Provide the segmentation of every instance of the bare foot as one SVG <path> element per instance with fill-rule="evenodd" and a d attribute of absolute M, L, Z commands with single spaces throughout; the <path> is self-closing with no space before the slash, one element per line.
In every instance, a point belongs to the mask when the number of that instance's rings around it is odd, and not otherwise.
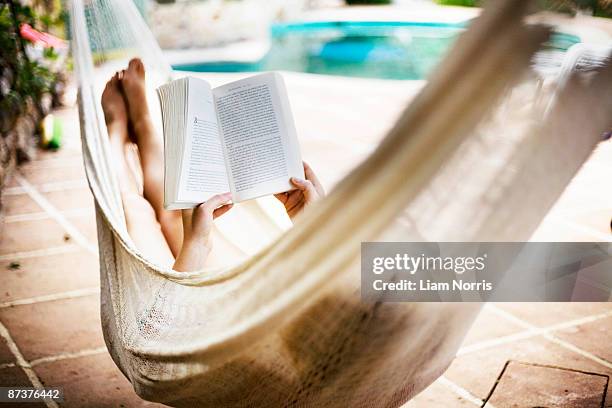
<path fill-rule="evenodd" d="M 127 142 L 128 136 L 127 130 L 128 122 L 127 108 L 121 90 L 119 77 L 119 73 L 116 73 L 107 83 L 101 98 L 101 102 L 110 138 L 120 137 L 123 142 Z"/>
<path fill-rule="evenodd" d="M 146 101 L 145 78 L 145 70 L 142 62 L 139 58 L 135 58 L 130 61 L 127 69 L 122 72 L 121 82 L 123 93 L 126 99 L 129 112 L 129 117 L 135 127 L 140 121 L 149 119 L 149 113 Z"/>

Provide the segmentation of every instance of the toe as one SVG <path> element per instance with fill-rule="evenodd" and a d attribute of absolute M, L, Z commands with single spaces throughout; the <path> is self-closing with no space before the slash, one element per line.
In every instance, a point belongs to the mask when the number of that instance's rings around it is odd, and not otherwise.
<path fill-rule="evenodd" d="M 134 58 L 130 60 L 128 68 L 139 74 L 145 73 L 144 72 L 144 65 L 141 59 L 139 58 Z"/>

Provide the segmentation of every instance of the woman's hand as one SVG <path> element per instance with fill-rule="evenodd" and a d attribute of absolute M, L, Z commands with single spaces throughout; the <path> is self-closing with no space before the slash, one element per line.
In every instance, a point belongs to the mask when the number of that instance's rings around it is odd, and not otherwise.
<path fill-rule="evenodd" d="M 287 213 L 292 220 L 307 206 L 325 196 L 324 190 L 322 186 L 311 167 L 305 162 L 303 163 L 306 180 L 304 180 L 292 177 L 290 181 L 297 188 L 294 190 L 274 195 L 285 207 Z"/>
<path fill-rule="evenodd" d="M 212 243 L 210 239 L 214 219 L 224 214 L 231 209 L 233 204 L 228 204 L 231 198 L 231 193 L 226 193 L 213 196 L 207 201 L 199 205 L 193 209 L 188 209 L 182 210 L 183 232 L 183 244 L 174 265 L 173 269 L 177 271 L 196 271 L 204 268 L 206 259 L 212 248 Z"/>

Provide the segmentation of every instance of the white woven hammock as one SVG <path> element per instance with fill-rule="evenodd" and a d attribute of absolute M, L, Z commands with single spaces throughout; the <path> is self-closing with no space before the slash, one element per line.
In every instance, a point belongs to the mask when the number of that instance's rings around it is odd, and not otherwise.
<path fill-rule="evenodd" d="M 543 121 L 528 80 L 515 85 L 549 30 L 521 23 L 527 1 L 495 1 L 464 35 L 373 154 L 342 180 L 329 196 L 307 212 L 288 232 L 244 260 L 228 259 L 228 267 L 181 274 L 143 259 L 127 234 L 121 200 L 109 154 L 106 130 L 99 103 L 101 88 L 111 72 L 136 55 L 144 60 L 150 87 L 172 75 L 148 29 L 130 0 L 71 0 L 72 52 L 77 70 L 84 163 L 96 203 L 101 279 L 101 313 L 106 342 L 113 359 L 143 398 L 176 406 L 245 407 L 313 406 L 390 407 L 402 405 L 440 375 L 449 364 L 480 307 L 478 303 L 448 304 L 415 304 L 361 303 L 358 254 L 362 240 L 394 240 L 526 241 L 598 141 L 602 131 L 612 124 L 611 71 L 609 67 L 580 81 L 569 80 L 555 98 L 556 103 Z M 253 204 L 246 209 L 261 218 L 265 212 Z M 249 229 L 240 232 L 257 236 L 258 231 Z"/>

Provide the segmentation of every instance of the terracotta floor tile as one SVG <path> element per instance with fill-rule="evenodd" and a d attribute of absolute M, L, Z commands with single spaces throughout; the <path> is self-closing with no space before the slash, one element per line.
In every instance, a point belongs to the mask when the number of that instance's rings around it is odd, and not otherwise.
<path fill-rule="evenodd" d="M 78 188 L 61 191 L 57 191 L 45 193 L 43 195 L 54 207 L 61 211 L 85 208 L 92 208 L 92 212 L 94 206 L 93 201 L 93 197 L 88 187 L 84 187 L 82 188 Z"/>
<path fill-rule="evenodd" d="M 0 369 L 0 387 L 13 386 L 31 387 L 32 385 L 30 381 L 22 369 L 18 367 L 12 367 L 8 368 Z M 3 408 L 44 408 L 47 406 L 43 403 L 35 403 L 29 402 L 27 403 L 0 403 Z"/>
<path fill-rule="evenodd" d="M 58 223 L 51 219 L 46 219 L 42 220 L 24 221 L 8 223 L 0 223 L 0 229 L 2 229 L 2 234 L 0 234 L 0 255 L 8 254 L 17 252 L 37 250 L 52 247 L 56 247 L 64 245 L 70 245 L 71 243 L 65 241 L 64 237 L 66 232 Z"/>
<path fill-rule="evenodd" d="M 80 135 L 78 138 L 71 138 L 65 139 L 63 144 L 61 148 L 56 151 L 42 152 L 37 158 L 43 159 L 54 158 L 71 159 L 82 158 L 82 148 L 80 139 Z"/>
<path fill-rule="evenodd" d="M 447 378 L 464 388 L 478 398 L 484 399 L 492 388 L 507 362 L 511 360 L 535 364 L 547 365 L 608 375 L 612 375 L 612 370 L 575 352 L 571 351 L 543 338 L 538 337 L 523 340 L 463 355 L 456 358 L 445 374 Z M 612 405 L 612 393 L 608 394 L 608 404 Z"/>
<path fill-rule="evenodd" d="M 20 171 L 22 175 L 29 174 L 36 172 L 40 172 L 42 173 L 51 169 L 58 169 L 76 166 L 83 165 L 82 157 L 78 156 L 65 156 L 60 154 L 61 150 L 54 152 L 47 152 L 50 154 L 43 157 L 38 156 L 33 160 L 23 163 L 19 167 Z M 39 153 L 45 153 L 44 151 Z"/>
<path fill-rule="evenodd" d="M 517 333 L 525 330 L 524 328 L 504 319 L 500 319 L 500 317 L 485 306 L 475 321 L 463 342 L 461 346 L 468 346 L 480 342 Z"/>
<path fill-rule="evenodd" d="M 47 356 L 99 347 L 104 345 L 101 330 L 99 311 L 99 295 L 90 296 L 18 306 L 0 309 L 0 320 L 7 327 L 16 343 L 27 360 L 32 360 Z"/>
<path fill-rule="evenodd" d="M 84 235 L 91 244 L 95 244 L 97 241 L 97 228 L 95 218 L 95 212 L 93 208 L 88 214 L 66 217 L 69 222 L 78 229 L 80 233 Z"/>
<path fill-rule="evenodd" d="M 7 363 L 11 363 L 15 362 L 15 358 L 13 354 L 10 350 L 4 338 L 0 337 L 0 364 Z"/>
<path fill-rule="evenodd" d="M 146 402 L 137 396 L 129 382 L 115 365 L 107 353 L 97 355 L 59 361 L 38 365 L 34 368 L 44 385 L 63 387 L 65 400 L 62 407 L 160 407 L 163 405 Z"/>
<path fill-rule="evenodd" d="M 13 173 L 11 173 L 8 178 L 3 182 L 5 183 L 3 187 L 4 188 L 15 187 L 19 185 L 19 184 L 16 179 L 13 175 Z"/>
<path fill-rule="evenodd" d="M 25 258 L 18 261 L 0 261 L 0 280 L 2 284 L 0 291 L 0 302 L 4 302 L 81 289 L 99 286 L 99 268 L 97 256 L 83 250 L 42 257 Z"/>
<path fill-rule="evenodd" d="M 560 330 L 554 333 L 556 336 L 573 344 L 611 363 L 612 365 L 612 341 L 610 341 L 612 334 L 612 316 L 607 318 L 588 323 L 574 327 Z"/>
<path fill-rule="evenodd" d="M 74 160 L 82 158 L 80 146 L 77 146 L 76 142 L 71 142 L 66 147 L 66 145 L 56 151 L 39 151 L 35 161 L 41 161 L 53 159 L 59 159 Z"/>
<path fill-rule="evenodd" d="M 466 400 L 457 395 L 438 381 L 432 384 L 409 402 L 402 406 L 402 408 L 473 408 L 476 406 L 471 402 Z"/>
<path fill-rule="evenodd" d="M 24 386 L 32 386 L 30 381 L 24 372 L 20 367 L 10 367 L 6 368 L 0 369 L 0 386 L 11 386 L 15 385 Z"/>
<path fill-rule="evenodd" d="M 540 327 L 544 327 L 568 321 L 612 311 L 612 303 L 608 302 L 587 302 L 547 303 L 540 302 L 536 303 L 524 303 L 495 303 L 496 306 L 511 313 L 517 317 L 529 323 Z"/>
<path fill-rule="evenodd" d="M 26 194 L 21 194 L 17 195 L 7 195 L 0 197 L 1 202 L 0 213 L 0 217 L 5 216 L 9 216 L 25 214 L 39 212 L 44 211 Z"/>
<path fill-rule="evenodd" d="M 600 408 L 608 385 L 608 377 L 595 374 L 566 370 L 557 368 L 531 365 L 514 362 L 509 362 L 485 407 L 536 407 L 559 408 Z"/>
<path fill-rule="evenodd" d="M 85 178 L 85 174 L 82 163 L 76 162 L 70 160 L 66 166 L 51 167 L 43 170 L 36 168 L 21 167 L 19 171 L 30 183 L 36 186 L 48 183 L 63 182 L 73 180 L 81 179 Z"/>

